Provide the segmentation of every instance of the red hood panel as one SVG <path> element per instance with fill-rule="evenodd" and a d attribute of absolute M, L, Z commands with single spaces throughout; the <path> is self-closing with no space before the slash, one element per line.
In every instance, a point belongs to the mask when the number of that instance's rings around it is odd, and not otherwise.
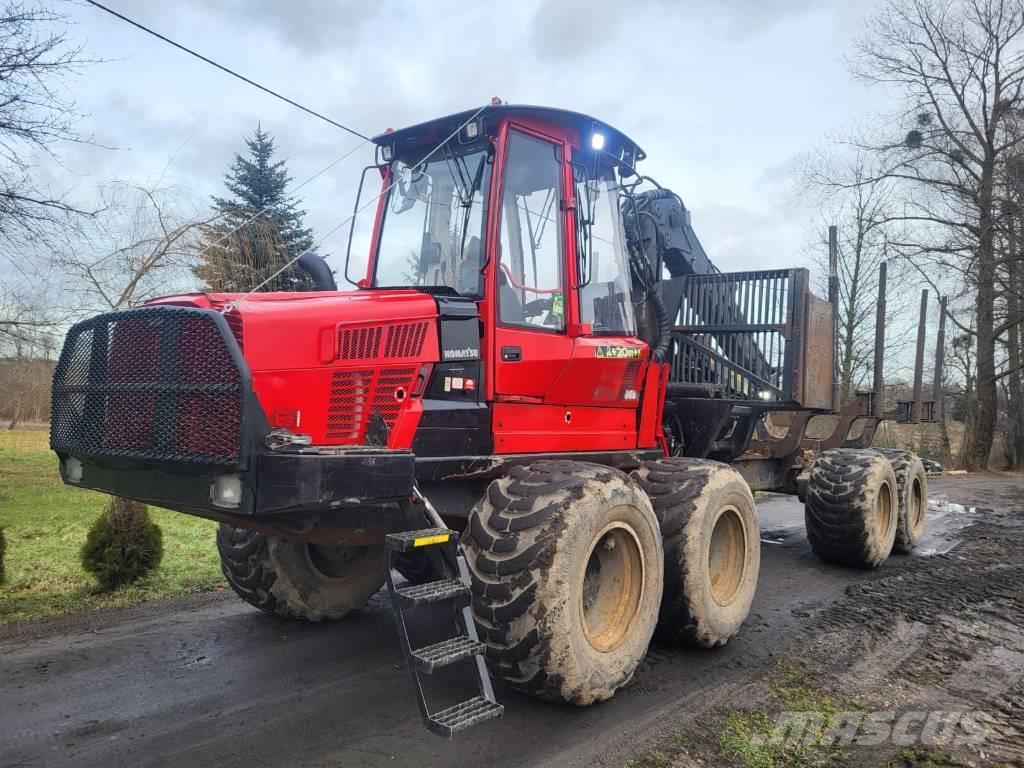
<path fill-rule="evenodd" d="M 148 304 L 173 304 L 218 309 L 234 304 L 233 310 L 241 319 L 244 356 L 252 371 L 313 368 L 345 362 L 328 359 L 328 348 L 341 343 L 339 326 L 350 328 L 386 326 L 406 321 L 429 320 L 437 317 L 436 303 L 431 296 L 414 291 L 375 291 L 363 290 L 346 292 L 260 293 L 243 296 L 239 294 L 186 294 L 155 299 Z M 423 352 L 430 355 L 426 358 L 437 360 L 436 332 L 431 334 Z"/>
<path fill-rule="evenodd" d="M 390 447 L 406 447 L 418 417 L 418 403 L 412 395 L 423 364 L 439 361 L 436 302 L 431 296 L 413 291 L 372 291 L 256 294 L 244 297 L 234 294 L 191 294 L 167 297 L 149 302 L 219 309 L 232 306 L 228 318 L 236 338 L 241 338 L 243 353 L 252 375 L 252 387 L 271 426 L 284 426 L 311 436 L 314 445 L 362 444 L 371 416 L 377 412 L 388 426 Z M 414 419 L 412 428 L 399 428 L 401 418 Z"/>

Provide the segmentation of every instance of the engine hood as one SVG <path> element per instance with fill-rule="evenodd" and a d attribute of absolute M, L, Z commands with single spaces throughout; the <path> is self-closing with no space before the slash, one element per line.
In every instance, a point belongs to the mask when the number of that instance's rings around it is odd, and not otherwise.
<path fill-rule="evenodd" d="M 359 329 L 366 328 L 372 339 L 375 330 L 408 322 L 437 319 L 437 304 L 432 296 L 410 290 L 360 290 L 346 292 L 332 291 L 294 293 L 290 292 L 249 294 L 199 293 L 163 297 L 146 303 L 179 305 L 222 310 L 228 307 L 228 320 L 243 348 L 244 357 L 252 371 L 323 367 L 360 357 L 359 350 L 346 350 L 343 343 L 346 338 L 360 339 Z"/>

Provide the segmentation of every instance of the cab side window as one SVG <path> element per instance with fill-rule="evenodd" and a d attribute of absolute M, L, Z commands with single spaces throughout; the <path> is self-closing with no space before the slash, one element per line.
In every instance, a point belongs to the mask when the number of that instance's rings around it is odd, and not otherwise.
<path fill-rule="evenodd" d="M 565 327 L 562 213 L 560 204 L 562 197 L 562 164 L 557 145 L 512 130 L 509 134 L 505 176 L 501 204 L 498 282 L 498 300 L 499 320 L 503 325 L 521 326 L 560 331 Z"/>

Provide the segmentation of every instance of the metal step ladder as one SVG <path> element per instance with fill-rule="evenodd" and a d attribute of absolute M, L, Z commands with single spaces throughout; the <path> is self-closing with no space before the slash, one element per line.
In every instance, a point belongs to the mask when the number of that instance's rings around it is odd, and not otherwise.
<path fill-rule="evenodd" d="M 479 640 L 469 607 L 470 584 L 468 567 L 456 548 L 458 533 L 446 528 L 432 528 L 386 535 L 387 586 L 404 656 L 412 676 L 418 703 L 425 726 L 434 733 L 450 738 L 456 733 L 477 724 L 502 715 L 504 707 L 496 702 L 483 655 L 485 647 Z M 429 711 L 420 676 L 470 658 L 475 660 L 479 695 L 436 712 Z M 464 633 L 421 648 L 412 649 L 405 619 L 405 611 L 444 601 L 454 601 L 456 606 L 461 603 L 461 623 Z M 446 574 L 447 578 L 419 585 L 395 586 L 393 572 L 395 554 L 402 553 L 425 557 L 438 553 L 437 547 L 444 548 L 448 557 L 439 560 L 457 563 L 458 574 Z M 445 564 L 444 571 L 451 569 Z"/>

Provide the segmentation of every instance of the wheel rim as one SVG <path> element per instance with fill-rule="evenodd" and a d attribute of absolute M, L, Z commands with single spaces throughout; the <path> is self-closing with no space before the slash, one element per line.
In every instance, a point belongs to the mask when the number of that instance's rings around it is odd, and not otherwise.
<path fill-rule="evenodd" d="M 880 540 L 886 539 L 892 525 L 892 496 L 891 489 L 888 483 L 883 483 L 880 489 L 876 505 L 876 516 L 877 534 Z"/>
<path fill-rule="evenodd" d="M 909 516 L 911 527 L 914 531 L 918 531 L 923 526 L 925 510 L 923 500 L 923 494 L 921 484 L 916 477 L 913 481 L 911 493 L 909 501 L 910 505 Z"/>
<path fill-rule="evenodd" d="M 617 522 L 606 526 L 595 538 L 584 563 L 579 602 L 579 608 L 585 635 L 589 643 L 599 652 L 610 652 L 619 647 L 629 635 L 643 599 L 644 580 L 643 555 L 636 532 L 628 524 Z"/>
<path fill-rule="evenodd" d="M 331 546 L 312 543 L 307 543 L 305 547 L 305 553 L 307 561 L 312 569 L 321 577 L 328 580 L 337 580 L 346 577 L 349 573 L 351 564 L 357 559 L 363 549 L 349 546 Z"/>
<path fill-rule="evenodd" d="M 712 597 L 719 605 L 726 606 L 735 598 L 741 586 L 746 565 L 746 533 L 738 509 L 729 505 L 720 510 L 715 520 L 708 546 L 708 564 L 707 571 Z"/>

